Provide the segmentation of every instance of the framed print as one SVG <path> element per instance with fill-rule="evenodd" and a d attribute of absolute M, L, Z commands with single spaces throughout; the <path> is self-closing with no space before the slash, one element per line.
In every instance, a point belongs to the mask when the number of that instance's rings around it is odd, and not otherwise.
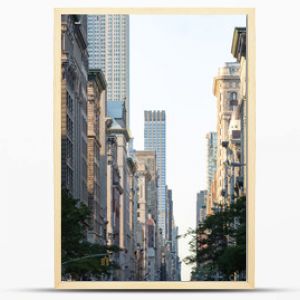
<path fill-rule="evenodd" d="M 254 224 L 255 176 L 255 10 L 251 8 L 57 8 L 54 12 L 54 153 L 55 179 L 55 287 L 61 289 L 246 289 L 254 288 Z"/>

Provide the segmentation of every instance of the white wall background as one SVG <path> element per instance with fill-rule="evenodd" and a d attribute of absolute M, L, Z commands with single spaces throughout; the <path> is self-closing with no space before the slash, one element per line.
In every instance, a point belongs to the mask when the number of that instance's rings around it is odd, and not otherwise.
<path fill-rule="evenodd" d="M 1 230 L 0 243 L 0 273 L 1 299 L 99 299 L 99 297 L 117 297 L 136 299 L 141 297 L 140 293 L 113 294 L 96 292 L 61 292 L 52 290 L 54 274 L 53 189 L 53 91 L 53 7 L 69 7 L 124 6 L 123 1 L 49 1 L 17 1 L 11 0 L 2 3 L 0 23 L 1 36 L 0 57 L 1 94 L 0 119 L 0 226 Z M 223 6 L 233 7 L 237 6 L 256 7 L 257 39 L 257 173 L 256 206 L 256 280 L 257 292 L 202 292 L 198 293 L 163 295 L 178 299 L 185 295 L 195 300 L 201 297 L 207 299 L 241 299 L 299 299 L 300 295 L 299 287 L 300 249 L 299 233 L 300 197 L 298 192 L 300 161 L 300 146 L 299 97 L 297 91 L 299 85 L 300 21 L 297 1 L 240 1 L 236 0 L 228 1 L 195 1 L 172 1 L 172 6 Z M 169 6 L 171 1 L 126 1 L 126 6 Z M 143 299 L 155 298 L 157 294 L 143 293 Z"/>

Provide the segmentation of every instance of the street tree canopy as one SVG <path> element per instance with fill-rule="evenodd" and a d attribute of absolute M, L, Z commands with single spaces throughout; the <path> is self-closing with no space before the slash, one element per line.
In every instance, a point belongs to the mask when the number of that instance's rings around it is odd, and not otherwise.
<path fill-rule="evenodd" d="M 192 280 L 223 280 L 225 281 L 232 280 L 234 274 L 240 274 L 240 278 L 244 278 L 246 271 L 246 197 L 241 197 L 228 207 L 224 206 L 219 207 L 214 214 L 207 216 L 203 223 L 199 224 L 196 230 L 190 230 L 184 235 L 192 238 L 189 243 L 190 247 L 191 255 L 185 258 L 184 263 L 194 265 L 192 272 Z"/>
<path fill-rule="evenodd" d="M 109 246 L 97 244 L 93 244 L 87 241 L 87 233 L 90 214 L 90 210 L 84 203 L 72 198 L 70 194 L 64 190 L 62 191 L 61 206 L 61 219 L 62 223 L 61 240 L 62 274 L 62 278 L 66 278 L 70 277 L 74 280 L 78 281 L 81 280 L 102 279 L 111 274 L 112 270 L 118 269 L 119 267 L 116 263 L 111 262 L 103 264 L 101 259 L 104 257 L 108 257 L 113 253 L 117 253 L 122 250 L 117 246 Z"/>

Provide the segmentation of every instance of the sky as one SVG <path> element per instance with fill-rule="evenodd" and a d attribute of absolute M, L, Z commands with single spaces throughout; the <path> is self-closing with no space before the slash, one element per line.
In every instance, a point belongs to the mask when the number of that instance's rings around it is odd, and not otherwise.
<path fill-rule="evenodd" d="M 167 155 L 166 166 L 166 181 L 169 188 L 173 190 L 173 202 L 175 223 L 179 228 L 179 234 L 185 234 L 189 228 L 196 228 L 196 194 L 201 190 L 206 189 L 206 133 L 210 131 L 216 131 L 216 101 L 212 91 L 213 79 L 217 74 L 218 68 L 223 66 L 225 62 L 235 61 L 230 51 L 234 27 L 246 26 L 246 17 L 234 15 L 188 15 L 130 15 L 130 122 L 131 132 L 134 138 L 134 148 L 141 151 L 144 146 L 144 110 L 166 110 L 166 151 Z M 189 254 L 188 239 L 179 238 L 179 255 L 181 260 Z M 190 280 L 191 267 L 182 262 L 182 281 Z"/>

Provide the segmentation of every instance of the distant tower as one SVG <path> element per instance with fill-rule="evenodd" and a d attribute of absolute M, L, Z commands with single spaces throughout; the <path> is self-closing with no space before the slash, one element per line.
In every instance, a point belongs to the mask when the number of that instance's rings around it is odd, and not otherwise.
<path fill-rule="evenodd" d="M 159 178 L 158 179 L 158 225 L 162 230 L 162 237 L 165 238 L 166 236 L 166 115 L 165 111 L 144 111 L 144 149 L 149 150 L 156 151 L 158 174 Z"/>
<path fill-rule="evenodd" d="M 106 15 L 92 15 L 88 16 L 88 41 L 89 63 L 89 68 L 100 68 L 104 72 L 107 83 L 107 100 L 116 101 L 125 100 L 126 114 L 126 123 L 128 128 L 129 122 L 129 15 Z"/>
<path fill-rule="evenodd" d="M 203 223 L 206 217 L 206 209 L 207 191 L 205 190 L 203 190 L 198 193 L 197 192 L 197 197 L 196 214 L 196 223 L 198 227 L 199 223 Z"/>
<path fill-rule="evenodd" d="M 217 166 L 217 132 L 210 132 L 206 134 L 207 144 L 207 189 L 208 193 L 210 193 L 211 185 L 214 178 Z"/>
<path fill-rule="evenodd" d="M 172 193 L 172 189 L 168 189 L 168 186 L 166 186 L 166 207 L 166 238 L 168 241 L 172 240 L 172 231 L 173 213 L 173 204 Z"/>

